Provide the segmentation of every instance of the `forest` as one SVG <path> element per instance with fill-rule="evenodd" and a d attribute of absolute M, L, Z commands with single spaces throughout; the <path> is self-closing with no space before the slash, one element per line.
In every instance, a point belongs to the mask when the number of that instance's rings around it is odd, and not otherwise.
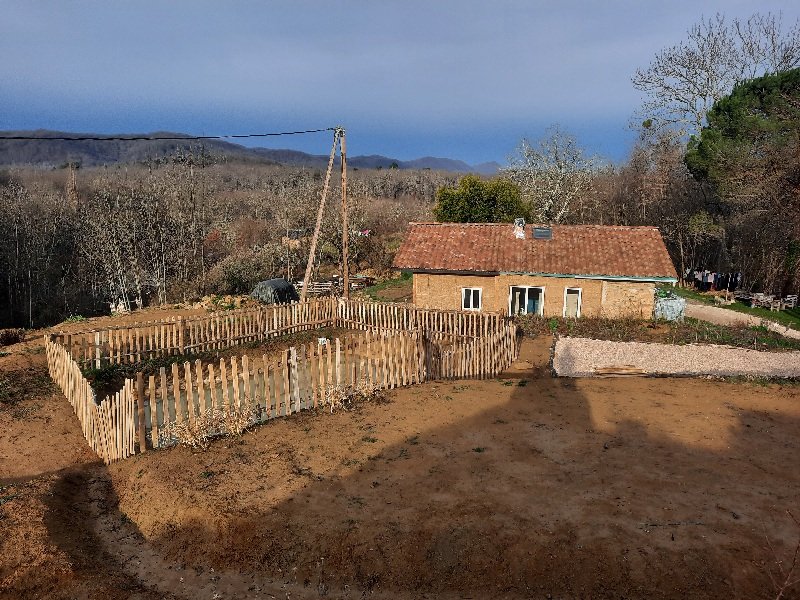
<path fill-rule="evenodd" d="M 380 277 L 389 276 L 392 258 L 408 222 L 431 220 L 510 220 L 520 215 L 535 223 L 585 223 L 658 226 L 681 276 L 690 268 L 741 272 L 747 290 L 797 294 L 800 280 L 800 42 L 797 24 L 785 29 L 779 16 L 754 14 L 748 21 L 727 21 L 722 15 L 700 20 L 679 43 L 660 52 L 632 77 L 632 85 L 644 95 L 641 110 L 634 118 L 638 139 L 625 162 L 616 165 L 589 154 L 565 128 L 553 125 L 538 141 L 522 140 L 496 178 L 427 169 L 351 168 L 348 179 L 351 270 Z M 199 145 L 163 157 L 101 166 L 13 166 L 0 170 L 0 326 L 41 327 L 72 316 L 107 313 L 112 305 L 130 308 L 192 300 L 210 294 L 248 293 L 257 281 L 273 277 L 302 278 L 324 178 L 324 169 L 222 159 Z M 315 271 L 322 279 L 342 270 L 338 180 L 333 178 Z M 478 215 L 458 210 L 458 203 L 476 204 L 489 206 Z"/>

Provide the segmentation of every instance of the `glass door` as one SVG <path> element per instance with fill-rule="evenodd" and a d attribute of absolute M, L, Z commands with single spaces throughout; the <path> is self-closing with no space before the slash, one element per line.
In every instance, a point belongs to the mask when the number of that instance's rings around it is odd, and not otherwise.
<path fill-rule="evenodd" d="M 510 315 L 516 315 L 533 314 L 542 315 L 543 311 L 543 301 L 544 289 L 541 287 L 517 286 L 510 287 Z"/>

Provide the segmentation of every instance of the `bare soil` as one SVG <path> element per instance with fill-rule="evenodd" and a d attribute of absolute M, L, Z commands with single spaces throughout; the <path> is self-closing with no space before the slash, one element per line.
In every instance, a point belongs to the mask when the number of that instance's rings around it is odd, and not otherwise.
<path fill-rule="evenodd" d="M 800 513 L 800 475 L 797 464 L 800 429 L 800 387 L 694 379 L 552 379 L 548 370 L 550 338 L 524 342 L 520 361 L 499 380 L 428 383 L 389 393 L 387 403 L 368 403 L 348 412 L 304 414 L 276 420 L 236 439 L 216 442 L 207 452 L 193 453 L 185 448 L 150 452 L 104 468 L 87 449 L 68 404 L 59 394 L 25 397 L 13 409 L 41 405 L 31 413 L 0 409 L 0 598 L 465 598 L 776 598 L 769 574 L 779 558 L 788 562 L 800 533 L 785 512 Z M 12 355 L 0 358 L 3 374 L 42 368 L 43 356 L 11 347 Z"/>

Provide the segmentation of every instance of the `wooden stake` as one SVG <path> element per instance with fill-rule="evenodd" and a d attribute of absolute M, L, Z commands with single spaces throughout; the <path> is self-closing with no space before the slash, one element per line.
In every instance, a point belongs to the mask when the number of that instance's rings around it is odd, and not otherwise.
<path fill-rule="evenodd" d="M 342 250 L 343 272 L 343 286 L 344 284 L 343 297 L 348 300 L 350 291 L 349 284 L 349 224 L 348 213 L 347 190 L 346 143 L 346 137 L 344 128 L 339 128 L 340 134 L 341 181 L 342 207 Z"/>

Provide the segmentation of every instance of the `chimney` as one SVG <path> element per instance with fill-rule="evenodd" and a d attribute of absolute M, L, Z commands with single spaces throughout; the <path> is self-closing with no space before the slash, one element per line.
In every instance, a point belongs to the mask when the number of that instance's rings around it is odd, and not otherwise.
<path fill-rule="evenodd" d="M 514 225 L 514 234 L 517 239 L 525 239 L 525 234 L 524 230 L 525 228 L 525 218 L 515 218 Z"/>

